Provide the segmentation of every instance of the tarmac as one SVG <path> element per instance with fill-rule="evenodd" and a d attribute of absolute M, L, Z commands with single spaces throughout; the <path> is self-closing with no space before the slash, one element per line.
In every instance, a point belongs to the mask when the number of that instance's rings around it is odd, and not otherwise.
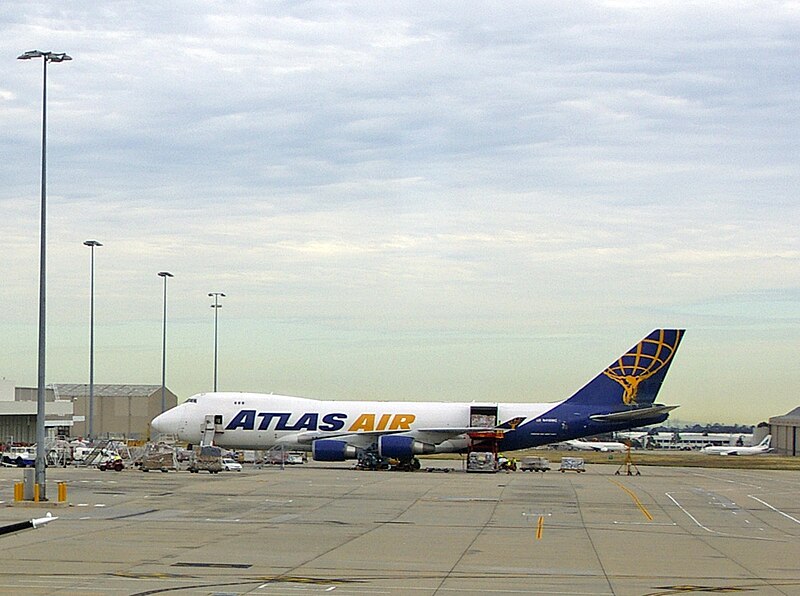
<path fill-rule="evenodd" d="M 464 594 L 657 595 L 722 592 L 800 595 L 800 475 L 796 472 L 650 467 L 641 467 L 641 476 L 615 475 L 615 465 L 588 465 L 586 472 L 466 474 L 458 461 L 429 460 L 415 473 L 357 471 L 347 464 L 312 463 L 285 468 L 245 466 L 244 471 L 203 474 L 48 468 L 48 497 L 56 499 L 56 482 L 67 481 L 69 506 L 51 509 L 59 519 L 39 529 L 1 536 L 3 565 L 0 569 L 0 594 L 58 595 L 99 594 L 139 596 L 152 594 L 205 595 L 435 595 Z M 9 505 L 22 471 L 3 467 L 0 472 L 0 525 L 43 516 L 43 510 Z M 454 466 L 450 473 L 423 470 L 427 467 Z"/>

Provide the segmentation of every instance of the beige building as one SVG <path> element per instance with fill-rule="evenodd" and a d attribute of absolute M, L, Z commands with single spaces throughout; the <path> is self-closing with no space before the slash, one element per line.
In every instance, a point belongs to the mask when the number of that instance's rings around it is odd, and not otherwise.
<path fill-rule="evenodd" d="M 13 381 L 0 378 L 0 443 L 34 443 L 36 439 L 37 397 L 37 388 L 16 387 Z M 73 422 L 73 405 L 71 401 L 65 400 L 56 400 L 53 389 L 48 387 L 45 391 L 45 432 L 47 437 L 53 438 L 59 435 L 70 435 Z"/>
<path fill-rule="evenodd" d="M 800 455 L 800 406 L 782 416 L 777 416 L 769 419 L 770 431 L 772 435 L 771 445 L 777 454 L 796 456 Z"/>
<path fill-rule="evenodd" d="M 116 384 L 106 385 L 94 384 L 93 430 L 94 438 L 124 438 L 138 440 L 149 439 L 150 421 L 161 413 L 161 385 L 132 385 Z M 74 421 L 72 431 L 73 437 L 86 437 L 88 433 L 89 384 L 55 384 L 54 390 L 60 400 L 71 400 L 74 410 Z M 165 399 L 167 409 L 177 405 L 177 396 L 166 388 Z"/>
<path fill-rule="evenodd" d="M 101 385 L 95 384 L 93 430 L 95 438 L 124 438 L 144 441 L 149 438 L 150 421 L 161 412 L 161 385 Z M 89 384 L 52 384 L 45 388 L 45 419 L 46 435 L 51 438 L 59 436 L 88 437 L 88 414 Z M 37 387 L 16 387 L 13 381 L 0 378 L 0 443 L 11 442 L 33 443 L 36 439 Z M 166 409 L 173 407 L 177 404 L 177 396 L 166 388 L 165 395 Z"/>

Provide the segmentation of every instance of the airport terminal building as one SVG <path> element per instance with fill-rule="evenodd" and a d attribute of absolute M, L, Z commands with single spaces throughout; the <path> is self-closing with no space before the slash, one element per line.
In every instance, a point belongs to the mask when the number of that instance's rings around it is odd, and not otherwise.
<path fill-rule="evenodd" d="M 782 416 L 773 417 L 769 419 L 770 431 L 772 435 L 772 446 L 776 454 L 795 456 L 800 455 L 800 406 Z"/>
<path fill-rule="evenodd" d="M 150 421 L 161 412 L 161 386 L 118 384 L 104 385 L 94 384 L 93 432 L 96 438 L 120 438 L 136 440 L 145 440 L 149 438 Z M 47 436 L 88 437 L 89 384 L 54 384 L 47 386 L 45 393 L 45 426 Z M 36 439 L 37 388 L 18 387 L 11 381 L 1 379 L 0 384 L 0 442 L 34 443 Z M 177 396 L 167 388 L 165 393 L 166 409 L 177 405 Z"/>

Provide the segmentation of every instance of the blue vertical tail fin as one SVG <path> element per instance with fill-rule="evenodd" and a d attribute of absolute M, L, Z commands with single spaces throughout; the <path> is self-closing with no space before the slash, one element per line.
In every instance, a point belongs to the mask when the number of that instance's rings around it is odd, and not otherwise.
<path fill-rule="evenodd" d="M 679 329 L 656 329 L 620 357 L 566 401 L 564 405 L 588 406 L 609 412 L 631 410 L 642 407 L 647 407 L 653 404 L 680 343 L 685 330 Z"/>

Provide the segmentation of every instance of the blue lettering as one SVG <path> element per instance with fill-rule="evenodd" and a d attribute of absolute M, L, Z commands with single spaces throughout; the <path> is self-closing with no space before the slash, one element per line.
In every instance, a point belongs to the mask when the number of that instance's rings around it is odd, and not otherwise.
<path fill-rule="evenodd" d="M 302 415 L 296 423 L 292 426 L 287 428 L 287 430 L 295 430 L 295 431 L 304 429 L 309 430 L 317 430 L 318 414 L 314 413 L 307 413 Z"/>
<path fill-rule="evenodd" d="M 244 430 L 253 430 L 255 426 L 255 422 L 256 410 L 241 410 L 231 421 L 226 427 L 226 430 L 234 430 L 241 427 Z"/>
<path fill-rule="evenodd" d="M 347 414 L 343 413 L 329 413 L 322 417 L 320 424 L 320 413 L 305 413 L 299 416 L 294 424 L 290 424 L 291 413 L 263 412 L 258 413 L 254 410 L 240 410 L 224 429 L 229 430 L 254 430 L 256 426 L 256 417 L 261 419 L 257 427 L 259 431 L 265 431 L 270 429 L 274 421 L 274 430 L 285 431 L 298 431 L 303 430 L 314 431 L 318 429 L 322 431 L 338 431 L 344 428 Z"/>
<path fill-rule="evenodd" d="M 347 415 L 343 413 L 332 413 L 325 415 L 322 419 L 322 424 L 319 425 L 319 430 L 324 431 L 337 431 L 342 429 L 345 425 L 345 420 L 347 419 Z"/>
<path fill-rule="evenodd" d="M 268 430 L 270 424 L 273 418 L 280 416 L 280 414 L 274 413 L 266 413 L 262 412 L 257 415 L 262 418 L 262 420 L 259 426 L 258 430 L 263 431 Z"/>
<path fill-rule="evenodd" d="M 292 427 L 287 426 L 288 421 L 291 415 L 290 413 L 281 413 L 277 414 L 278 422 L 276 423 L 275 430 L 279 430 L 283 431 L 288 430 L 293 430 Z"/>

